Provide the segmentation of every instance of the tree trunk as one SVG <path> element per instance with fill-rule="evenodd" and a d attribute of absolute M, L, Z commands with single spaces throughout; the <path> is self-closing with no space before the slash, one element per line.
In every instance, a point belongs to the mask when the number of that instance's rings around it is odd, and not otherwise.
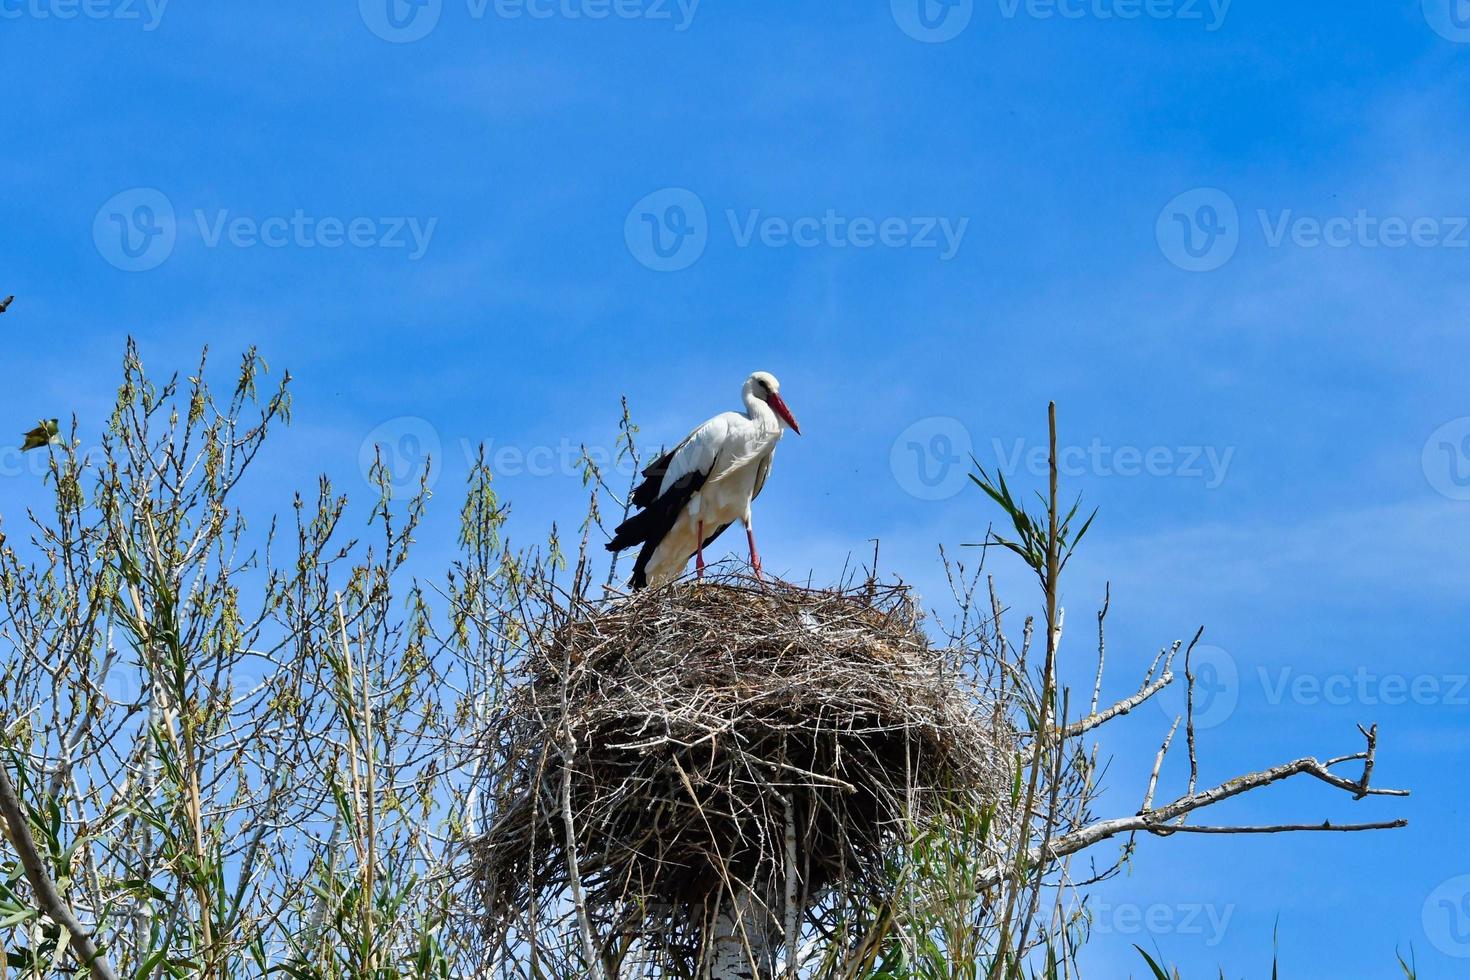
<path fill-rule="evenodd" d="M 727 897 L 722 901 L 711 931 L 708 980 L 771 980 L 775 975 L 777 936 L 777 927 L 769 913 L 750 892 L 742 888 L 733 902 Z"/>

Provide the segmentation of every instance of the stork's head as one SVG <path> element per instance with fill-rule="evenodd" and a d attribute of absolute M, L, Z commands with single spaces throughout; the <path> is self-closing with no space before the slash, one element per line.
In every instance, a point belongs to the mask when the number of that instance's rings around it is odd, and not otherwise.
<path fill-rule="evenodd" d="M 744 386 L 744 392 L 747 397 L 753 397 L 768 404 L 779 419 L 800 436 L 800 429 L 796 420 L 780 395 L 780 383 L 771 373 L 763 371 L 757 371 L 750 376 Z"/>

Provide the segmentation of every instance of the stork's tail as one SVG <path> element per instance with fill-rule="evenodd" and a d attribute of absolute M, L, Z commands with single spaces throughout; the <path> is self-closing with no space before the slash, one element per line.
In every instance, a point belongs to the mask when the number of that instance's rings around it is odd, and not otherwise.
<path fill-rule="evenodd" d="M 642 545 L 634 565 L 629 585 L 636 590 L 647 586 L 647 567 L 656 550 L 673 527 L 693 494 L 703 486 L 707 475 L 695 472 L 683 476 L 664 494 L 648 501 L 642 510 L 628 518 L 615 528 L 613 538 L 605 545 L 609 551 L 617 552 L 638 544 Z M 634 500 L 638 501 L 639 495 L 635 494 Z"/>
<path fill-rule="evenodd" d="M 605 544 L 609 552 L 618 552 L 634 545 L 644 543 L 655 528 L 653 519 L 659 514 L 656 510 L 644 510 L 631 516 L 615 528 L 613 538 Z"/>

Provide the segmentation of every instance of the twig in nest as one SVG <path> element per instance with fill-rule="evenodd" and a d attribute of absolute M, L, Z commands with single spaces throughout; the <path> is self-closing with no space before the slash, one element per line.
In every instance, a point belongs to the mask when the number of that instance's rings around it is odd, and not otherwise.
<path fill-rule="evenodd" d="M 875 905 L 882 899 L 895 854 L 918 819 L 957 801 L 976 809 L 1009 798 L 1017 735 L 975 686 L 961 681 L 954 651 L 930 646 L 909 591 L 868 578 L 852 589 L 825 590 L 726 576 L 579 607 L 536 635 L 516 688 L 488 727 L 497 797 L 477 853 L 490 929 L 496 931 L 531 907 L 584 909 L 605 938 L 633 936 L 670 962 L 696 966 L 711 934 L 710 919 L 735 904 L 754 955 L 763 956 L 801 932 L 792 919 L 817 914 L 800 895 Z M 569 731 L 577 732 L 577 766 L 540 767 L 535 760 L 563 753 Z M 995 834 L 1015 833 L 1016 820 L 997 816 Z M 565 859 L 568 848 L 577 850 L 576 883 Z"/>

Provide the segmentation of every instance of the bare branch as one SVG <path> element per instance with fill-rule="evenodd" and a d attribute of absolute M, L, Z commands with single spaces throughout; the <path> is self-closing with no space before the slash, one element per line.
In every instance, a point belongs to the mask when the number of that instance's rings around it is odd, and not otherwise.
<path fill-rule="evenodd" d="M 1061 858 L 1123 833 L 1146 832 L 1163 836 L 1191 829 L 1168 823 L 1180 817 L 1258 788 L 1302 774 L 1306 774 L 1351 793 L 1397 796 L 1408 796 L 1410 791 L 1366 789 L 1359 784 L 1334 776 L 1316 759 L 1308 757 L 1238 777 L 1204 791 L 1188 794 L 1166 805 L 1131 816 L 1100 820 L 1053 840 L 1044 849 L 1040 846 L 1032 847 L 1029 857 L 1032 862 Z M 982 884 L 993 884 L 1003 879 L 1008 870 L 997 866 L 980 877 Z M 1278 832 L 1290 832 L 1303 829 L 1338 829 L 1328 823 L 1308 825 L 1284 825 Z M 1356 829 L 1388 829 L 1407 825 L 1407 821 L 1394 821 L 1382 826 L 1362 825 Z"/>
<path fill-rule="evenodd" d="M 1360 782 L 1360 788 L 1355 798 L 1361 799 L 1370 792 L 1368 788 L 1373 770 L 1376 750 L 1377 732 L 1377 727 L 1376 723 L 1366 730 L 1360 725 L 1356 726 L 1365 738 L 1367 746 L 1364 756 L 1364 767 Z"/>
<path fill-rule="evenodd" d="M 1162 764 L 1180 723 L 1182 717 L 1177 714 L 1156 756 L 1141 810 L 1141 812 L 1149 811 L 1155 793 Z"/>
<path fill-rule="evenodd" d="M 1167 668 L 1162 675 L 1142 688 L 1133 695 L 1100 712 L 1096 712 L 1066 727 L 1063 737 L 1070 738 L 1081 735 L 1104 724 L 1116 717 L 1127 714 L 1165 688 L 1174 680 L 1174 675 Z"/>
<path fill-rule="evenodd" d="M 1305 832 L 1351 832 L 1381 830 L 1402 828 L 1408 825 L 1407 819 L 1400 818 L 1389 821 L 1349 824 L 1334 824 L 1328 821 L 1318 824 L 1290 824 L 1255 826 L 1204 826 L 1172 825 L 1168 827 L 1152 828 L 1151 832 L 1157 836 L 1166 837 L 1178 833 L 1219 834 L 1267 834 Z"/>
<path fill-rule="evenodd" d="M 1104 672 L 1105 656 L 1105 621 L 1110 605 L 1110 583 L 1106 583 L 1104 599 L 1102 606 L 1097 614 L 1098 626 L 1098 662 L 1093 691 L 1089 709 L 1089 715 L 1097 715 Z"/>

